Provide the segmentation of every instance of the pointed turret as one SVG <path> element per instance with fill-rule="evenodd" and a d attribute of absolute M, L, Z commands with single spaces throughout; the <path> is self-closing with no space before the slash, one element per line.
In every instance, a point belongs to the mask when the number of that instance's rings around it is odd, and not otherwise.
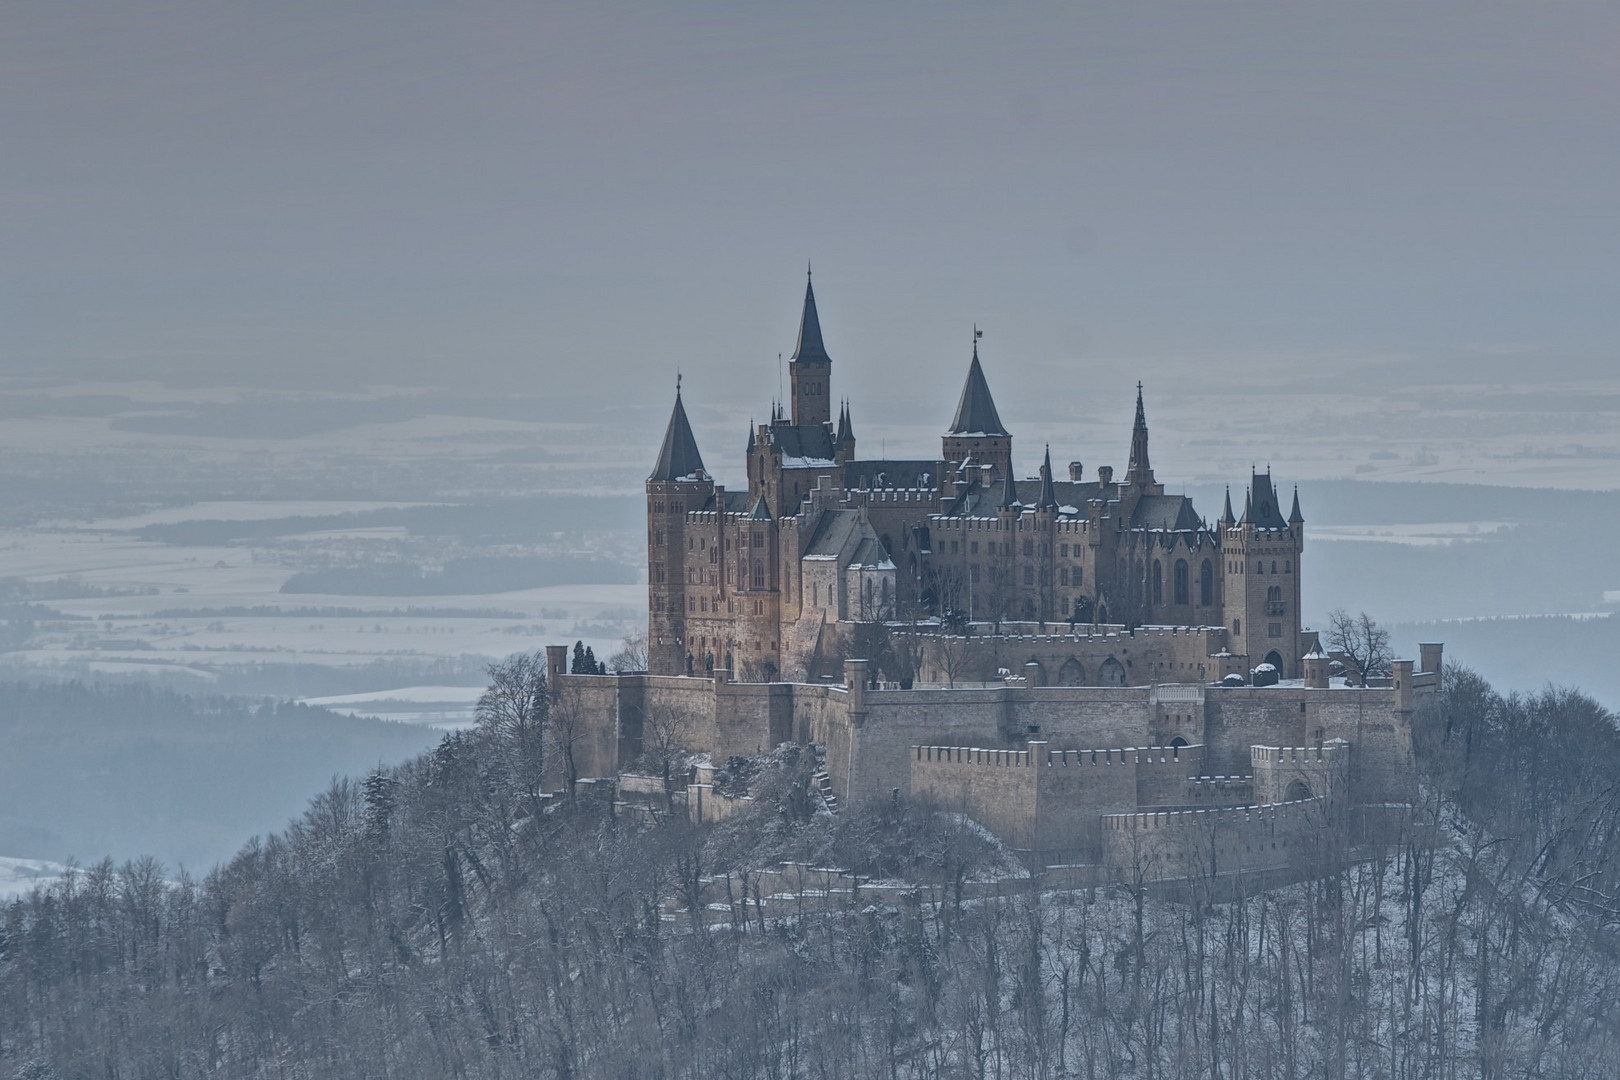
<path fill-rule="evenodd" d="M 984 375 L 975 343 L 969 370 L 954 418 L 948 431 L 949 435 L 979 437 L 1006 436 L 1010 434 L 1003 426 Z"/>
<path fill-rule="evenodd" d="M 1293 499 L 1292 508 L 1288 520 L 1291 526 L 1296 526 L 1303 523 L 1303 517 L 1301 512 L 1297 485 L 1294 486 Z"/>
<path fill-rule="evenodd" d="M 1154 482 L 1153 474 L 1149 459 L 1148 442 L 1148 435 L 1142 391 L 1142 384 L 1138 381 L 1135 415 L 1129 461 L 1126 478 L 1128 483 L 1150 485 Z"/>
<path fill-rule="evenodd" d="M 847 441 L 852 441 L 853 437 L 847 400 L 841 404 L 836 437 L 836 441 L 841 444 Z"/>
<path fill-rule="evenodd" d="M 1016 511 L 1022 508 L 1018 496 L 1016 482 L 1010 468 L 1004 472 L 1002 484 L 1002 493 L 999 505 L 1001 509 Z"/>
<path fill-rule="evenodd" d="M 1218 523 L 1223 527 L 1231 527 L 1235 522 L 1230 495 L 1230 488 L 1228 484 L 1226 490 L 1224 508 Z"/>
<path fill-rule="evenodd" d="M 773 519 L 766 502 L 765 495 L 761 491 L 748 515 L 748 519 L 756 521 L 769 521 Z"/>
<path fill-rule="evenodd" d="M 1037 509 L 1049 509 L 1055 511 L 1058 507 L 1054 487 L 1051 464 L 1049 444 L 1046 449 L 1044 460 L 1040 470 L 1041 486 L 1039 500 L 1037 504 Z"/>
<path fill-rule="evenodd" d="M 792 423 L 796 426 L 818 427 L 831 422 L 830 390 L 831 360 L 825 349 L 814 293 L 807 270 L 807 281 L 798 339 L 789 364 L 792 397 L 791 408 Z"/>
<path fill-rule="evenodd" d="M 1242 515 L 1238 520 L 1238 524 L 1249 524 L 1252 512 L 1252 492 L 1246 492 L 1245 499 L 1245 508 Z"/>
<path fill-rule="evenodd" d="M 801 324 L 795 348 L 789 359 L 796 362 L 830 365 L 831 359 L 825 350 L 812 283 L 807 270 L 807 283 L 801 318 Z"/>
<path fill-rule="evenodd" d="M 755 428 L 755 424 L 752 417 L 750 420 L 745 455 L 751 457 L 756 447 Z"/>
<path fill-rule="evenodd" d="M 705 474 L 704 466 L 683 405 L 678 378 L 676 398 L 658 458 L 648 481 L 666 482 Z"/>

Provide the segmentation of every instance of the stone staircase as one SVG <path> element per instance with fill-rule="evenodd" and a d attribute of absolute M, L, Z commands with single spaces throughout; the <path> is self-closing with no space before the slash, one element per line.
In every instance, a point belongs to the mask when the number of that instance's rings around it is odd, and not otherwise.
<path fill-rule="evenodd" d="M 812 790 L 818 792 L 823 805 L 829 814 L 836 816 L 839 811 L 839 802 L 833 787 L 830 776 L 826 770 L 825 747 L 820 744 L 814 744 L 816 763 L 816 769 L 811 778 Z"/>

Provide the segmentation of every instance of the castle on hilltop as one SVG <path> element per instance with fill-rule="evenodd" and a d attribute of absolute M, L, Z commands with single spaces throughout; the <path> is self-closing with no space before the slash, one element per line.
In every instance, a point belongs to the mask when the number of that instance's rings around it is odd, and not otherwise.
<path fill-rule="evenodd" d="M 1075 461 L 1058 481 L 1047 453 L 1035 478 L 1015 478 L 1011 435 L 1001 422 L 975 345 L 959 404 L 936 460 L 860 460 L 847 402 L 832 419 L 831 370 L 813 293 L 807 284 L 787 415 L 778 407 L 747 435 L 747 490 L 727 491 L 706 470 L 679 393 L 648 483 L 649 671 L 606 675 L 568 674 L 566 647 L 547 647 L 552 716 L 567 732 L 566 754 L 549 762 L 551 790 L 608 780 L 616 796 L 657 790 L 658 813 L 680 808 L 702 822 L 726 815 L 747 797 L 717 780 L 727 761 L 800 743 L 816 755 L 816 794 L 824 811 L 881 800 L 922 799 L 976 818 L 1037 871 L 1074 883 L 1220 881 L 1239 891 L 1323 870 L 1393 823 L 1416 795 L 1412 718 L 1439 700 L 1442 645 L 1349 680 L 1299 619 L 1303 520 L 1296 491 L 1286 518 L 1270 474 L 1251 474 L 1241 516 L 1228 503 L 1213 525 L 1154 478 L 1140 385 L 1127 468 L 1119 481 L 1105 465 L 1088 481 Z M 877 658 L 899 638 L 913 651 L 904 678 L 885 673 Z M 669 749 L 677 743 L 694 756 L 686 776 L 668 775 Z M 633 776 L 655 746 L 663 756 L 662 777 Z"/>
<path fill-rule="evenodd" d="M 1148 682 L 1170 664 L 1197 677 L 1242 673 L 1266 662 L 1283 678 L 1298 677 L 1304 646 L 1299 616 L 1303 521 L 1296 489 L 1287 517 L 1269 472 L 1250 474 L 1242 514 L 1234 514 L 1230 493 L 1216 522 L 1204 520 L 1185 495 L 1166 494 L 1150 463 L 1148 427 L 1139 383 L 1127 468 L 1117 481 L 1110 465 L 1086 478 L 1080 461 L 1069 462 L 1065 480 L 1055 477 L 1049 447 L 1035 477 L 1016 477 L 1011 434 L 1002 423 L 978 354 L 977 333 L 961 396 L 936 459 L 859 458 L 849 403 L 833 417 L 832 372 L 812 285 L 807 282 L 797 344 L 790 361 L 791 401 L 748 432 L 745 448 L 746 490 L 726 490 L 705 467 L 678 388 L 663 442 L 647 484 L 650 671 L 656 674 L 708 673 L 720 667 L 752 679 L 803 678 L 847 654 L 852 626 L 933 617 L 954 628 L 988 623 L 997 633 L 1065 626 L 1077 642 L 1146 626 L 1200 628 L 1200 644 L 1137 663 L 1087 647 L 1037 660 L 1045 680 L 1066 685 L 1128 685 Z"/>

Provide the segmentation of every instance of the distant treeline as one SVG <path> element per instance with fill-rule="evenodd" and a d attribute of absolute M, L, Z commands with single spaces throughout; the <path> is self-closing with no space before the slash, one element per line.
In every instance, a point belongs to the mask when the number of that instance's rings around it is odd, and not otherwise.
<path fill-rule="evenodd" d="M 256 705 L 237 699 L 195 697 L 134 684 L 100 686 L 77 683 L 0 683 L 0 854 L 58 860 L 149 853 L 199 869 L 231 854 L 246 836 L 280 827 L 299 807 L 308 792 L 338 773 L 365 771 L 380 761 L 400 761 L 430 744 L 436 734 L 424 729 L 340 715 L 320 708 L 285 703 Z"/>
<path fill-rule="evenodd" d="M 1499 680 L 1508 690 L 1535 691 L 1550 685 L 1577 685 L 1612 709 L 1620 709 L 1620 669 L 1614 662 L 1620 654 L 1620 618 L 1612 614 L 1600 617 L 1534 616 L 1399 624 L 1391 627 L 1392 637 L 1402 655 L 1413 656 L 1420 641 L 1445 641 L 1448 658 L 1457 657 L 1480 669 L 1500 673 Z"/>
<path fill-rule="evenodd" d="M 243 521 L 210 519 L 144 526 L 136 532 L 141 538 L 174 545 L 219 546 L 234 542 L 330 531 L 403 526 L 412 534 L 422 536 L 452 536 L 471 543 L 535 543 L 557 533 L 625 530 L 642 531 L 646 505 L 641 498 L 614 496 L 542 495 L 523 498 L 497 499 Z"/>
<path fill-rule="evenodd" d="M 438 572 L 426 572 L 411 563 L 389 563 L 297 573 L 287 580 L 279 590 L 285 594 L 313 593 L 364 596 L 455 595 L 497 593 L 555 585 L 635 583 L 637 571 L 622 563 L 578 556 L 474 557 L 451 560 Z"/>
<path fill-rule="evenodd" d="M 319 606 L 282 607 L 273 605 L 256 605 L 213 608 L 169 608 L 152 613 L 151 618 L 232 618 L 251 617 L 326 618 L 389 618 L 412 617 L 493 619 L 524 619 L 530 617 L 521 612 L 497 608 L 415 607 L 380 609 L 364 609 L 351 607 Z M 127 615 L 103 615 L 104 619 L 129 619 Z M 5 610 L 0 607 L 0 618 Z"/>

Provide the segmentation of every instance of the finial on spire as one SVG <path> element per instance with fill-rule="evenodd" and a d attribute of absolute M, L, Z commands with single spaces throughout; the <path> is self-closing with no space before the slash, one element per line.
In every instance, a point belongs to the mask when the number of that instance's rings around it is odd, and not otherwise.
<path fill-rule="evenodd" d="M 812 274 L 812 269 L 811 260 L 807 259 L 807 280 L 811 278 Z"/>
<path fill-rule="evenodd" d="M 682 374 L 678 368 L 677 373 L 676 386 L 677 396 L 679 396 L 681 391 Z"/>

